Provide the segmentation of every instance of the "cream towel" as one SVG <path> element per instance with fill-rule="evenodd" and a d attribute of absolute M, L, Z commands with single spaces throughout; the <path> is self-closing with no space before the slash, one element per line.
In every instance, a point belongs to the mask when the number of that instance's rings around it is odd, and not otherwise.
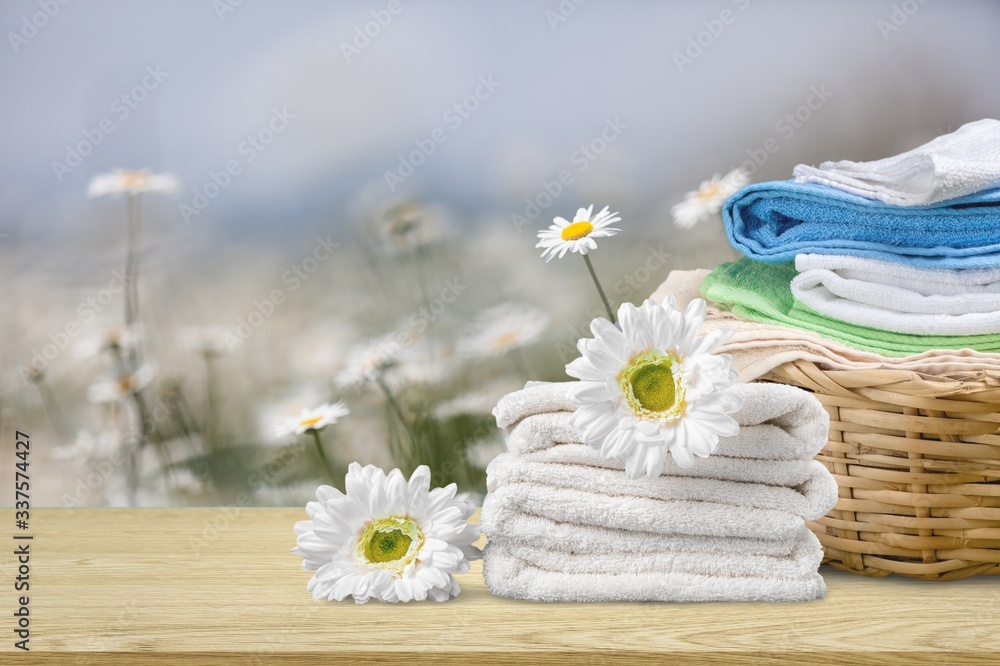
<path fill-rule="evenodd" d="M 817 167 L 798 165 L 792 170 L 797 181 L 821 184 L 840 189 L 860 196 L 899 206 L 913 206 L 930 204 L 976 193 L 1000 186 L 1000 122 L 991 118 L 965 124 L 954 132 L 938 137 L 919 147 L 895 156 L 868 162 L 839 161 L 822 163 Z"/>
<path fill-rule="evenodd" d="M 749 322 L 710 305 L 700 332 L 704 333 L 723 327 L 731 328 L 735 334 L 717 350 L 732 355 L 742 382 L 750 382 L 784 363 L 802 360 L 814 362 L 829 370 L 860 370 L 873 369 L 897 371 L 895 375 L 885 372 L 883 378 L 887 386 L 894 381 L 913 383 L 916 378 L 926 383 L 929 395 L 945 395 L 949 390 L 968 392 L 967 382 L 981 382 L 986 386 L 1000 386 L 1000 354 L 987 354 L 969 350 L 950 351 L 934 350 L 919 354 L 891 359 L 872 353 L 859 351 L 811 333 L 792 328 Z M 674 295 L 679 308 L 684 308 L 693 298 L 700 298 L 700 285 L 709 270 L 673 271 L 650 298 L 661 303 L 668 293 Z"/>

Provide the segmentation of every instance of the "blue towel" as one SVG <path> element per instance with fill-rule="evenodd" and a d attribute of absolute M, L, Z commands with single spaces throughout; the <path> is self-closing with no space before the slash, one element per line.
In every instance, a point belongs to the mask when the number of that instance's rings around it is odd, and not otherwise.
<path fill-rule="evenodd" d="M 860 197 L 834 188 L 790 180 L 753 184 L 735 193 L 723 206 L 723 219 L 728 237 L 734 247 L 750 258 L 768 262 L 787 262 L 805 253 L 859 256 L 894 261 L 914 266 L 955 269 L 1000 267 L 1000 188 L 929 205 L 900 207 Z"/>

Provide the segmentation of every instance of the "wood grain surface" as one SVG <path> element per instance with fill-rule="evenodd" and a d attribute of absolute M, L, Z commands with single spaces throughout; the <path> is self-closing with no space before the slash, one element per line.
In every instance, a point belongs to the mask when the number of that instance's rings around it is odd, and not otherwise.
<path fill-rule="evenodd" d="M 897 578 L 871 579 L 823 568 L 829 586 L 825 601 L 783 604 L 542 604 L 498 599 L 485 590 L 479 562 L 461 579 L 462 595 L 452 602 L 397 605 L 315 602 L 305 589 L 310 575 L 288 551 L 294 546 L 293 523 L 305 516 L 301 509 L 33 509 L 30 583 L 31 653 L 15 650 L 12 614 L 15 607 L 13 546 L 3 549 L 4 627 L 0 663 L 107 664 L 261 664 L 426 663 L 667 663 L 680 664 L 761 663 L 834 664 L 997 663 L 1000 645 L 1000 579 L 989 576 L 941 584 Z M 0 519 L 13 527 L 13 511 L 2 509 Z"/>

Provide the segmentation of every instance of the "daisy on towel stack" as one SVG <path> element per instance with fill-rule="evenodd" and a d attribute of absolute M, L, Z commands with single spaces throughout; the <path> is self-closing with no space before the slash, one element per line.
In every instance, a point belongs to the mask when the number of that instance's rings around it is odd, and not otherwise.
<path fill-rule="evenodd" d="M 512 598 L 553 601 L 616 601 L 809 600 L 823 596 L 824 584 L 817 571 L 822 557 L 821 546 L 803 522 L 824 516 L 836 503 L 837 487 L 830 473 L 812 458 L 826 442 L 828 415 L 815 398 L 800 389 L 776 385 L 731 385 L 729 359 L 712 353 L 726 334 L 696 336 L 705 304 L 693 303 L 684 315 L 648 301 L 640 308 L 625 304 L 619 311 L 619 328 L 600 318 L 591 324 L 596 337 L 579 343 L 583 356 L 567 368 L 584 381 L 563 383 L 534 383 L 501 399 L 493 414 L 506 434 L 507 451 L 490 463 L 481 526 L 489 539 L 484 556 L 484 576 L 491 593 Z"/>

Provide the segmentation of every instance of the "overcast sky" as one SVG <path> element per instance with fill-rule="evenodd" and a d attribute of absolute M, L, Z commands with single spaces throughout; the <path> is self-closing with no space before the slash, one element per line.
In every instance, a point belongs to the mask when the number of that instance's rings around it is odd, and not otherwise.
<path fill-rule="evenodd" d="M 679 195 L 713 173 L 739 164 L 772 137 L 781 145 L 754 179 L 787 178 L 794 163 L 843 158 L 869 159 L 906 149 L 972 119 L 997 115 L 1000 96 L 995 67 L 1000 61 L 1000 3 L 970 0 L 945 2 L 724 0 L 693 2 L 562 0 L 488 2 L 415 0 L 355 2 L 232 0 L 72 1 L 47 18 L 45 0 L 9 0 L 0 4 L 3 149 L 0 153 L 0 227 L 16 240 L 80 223 L 87 216 L 86 184 L 92 174 L 115 167 L 147 167 L 177 173 L 185 187 L 163 212 L 183 223 L 180 207 L 231 161 L 240 168 L 200 217 L 219 228 L 237 230 L 341 216 L 358 190 L 389 197 L 385 175 L 421 142 L 435 148 L 396 191 L 443 200 L 466 210 L 485 209 L 507 215 L 563 169 L 573 172 L 573 191 L 647 202 Z M 610 121 L 620 128 L 605 152 L 582 167 L 574 151 L 601 136 Z M 779 123 L 807 102 L 813 106 L 806 123 Z M 378 13 L 385 26 L 367 25 L 374 38 L 351 42 Z M 83 143 L 93 144 L 77 166 L 67 151 Z M 259 151 L 247 138 L 274 138 Z"/>

